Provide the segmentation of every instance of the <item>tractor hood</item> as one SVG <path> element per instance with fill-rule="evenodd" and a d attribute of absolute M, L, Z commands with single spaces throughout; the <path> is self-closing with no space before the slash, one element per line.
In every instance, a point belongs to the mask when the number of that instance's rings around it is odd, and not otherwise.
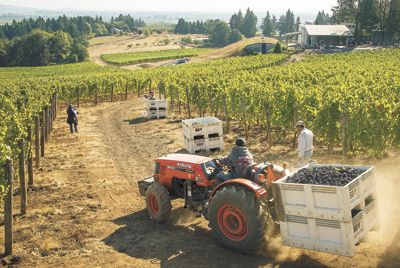
<path fill-rule="evenodd" d="M 212 160 L 212 158 L 202 156 L 186 154 L 170 154 L 168 155 L 160 158 L 156 161 L 162 160 L 173 161 L 188 163 L 196 164 L 200 164 Z"/>

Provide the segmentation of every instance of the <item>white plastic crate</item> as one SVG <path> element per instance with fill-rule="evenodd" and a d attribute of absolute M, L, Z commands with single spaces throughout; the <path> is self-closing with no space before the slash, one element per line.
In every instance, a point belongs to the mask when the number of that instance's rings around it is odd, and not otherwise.
<path fill-rule="evenodd" d="M 280 221 L 280 227 L 283 245 L 324 252 L 346 256 L 354 256 L 355 252 L 355 245 L 363 239 L 367 234 L 364 222 L 364 215 L 361 210 L 355 217 L 353 217 L 351 222 L 346 223 L 338 221 L 322 219 L 316 219 L 298 216 L 288 215 L 285 216 L 285 221 Z"/>
<path fill-rule="evenodd" d="M 278 204 L 278 209 L 282 210 L 281 214 L 300 216 L 321 219 L 336 220 L 346 222 L 350 222 L 352 219 L 351 211 L 356 208 L 359 209 L 364 209 L 365 205 L 365 199 L 372 194 L 376 195 L 376 187 L 373 167 L 359 166 L 330 165 L 338 167 L 350 167 L 363 170 L 363 173 L 345 186 L 328 186 L 322 185 L 300 184 L 286 183 L 288 176 L 274 182 L 275 193 Z M 327 165 L 310 165 L 303 168 L 312 167 L 329 166 Z"/>
<path fill-rule="evenodd" d="M 223 129 L 222 122 L 218 118 L 212 117 L 203 117 L 199 118 L 184 120 L 182 121 L 183 133 L 186 138 L 193 140 L 198 137 L 206 139 L 208 138 L 223 137 Z"/>
<path fill-rule="evenodd" d="M 167 110 L 168 108 L 168 101 L 166 100 L 148 100 L 147 103 L 147 109 L 150 110 Z"/>
<path fill-rule="evenodd" d="M 166 118 L 167 116 L 167 111 L 165 110 L 147 110 L 147 118 L 152 119 L 159 119 Z"/>
<path fill-rule="evenodd" d="M 189 140 L 188 138 L 184 137 L 185 145 L 185 149 L 190 153 L 194 154 L 201 151 L 210 151 L 221 150 L 221 152 L 224 148 L 223 139 L 222 137 L 216 138 L 207 139 Z"/>
<path fill-rule="evenodd" d="M 224 149 L 224 142 L 223 137 L 217 137 L 213 138 L 210 138 L 206 139 L 206 143 L 208 151 L 209 150 L 218 150 L 216 149 L 223 151 Z"/>
<path fill-rule="evenodd" d="M 377 200 L 371 200 L 364 209 L 360 211 L 354 216 L 350 222 L 345 222 L 322 219 L 316 219 L 298 216 L 288 215 L 284 215 L 284 221 L 280 221 L 280 226 L 282 241 L 284 245 L 324 252 L 347 256 L 353 256 L 355 253 L 355 245 L 360 242 L 368 238 L 369 231 L 379 229 L 379 214 Z"/>
<path fill-rule="evenodd" d="M 185 137 L 184 139 L 185 143 L 185 148 L 189 153 L 194 154 L 200 151 L 205 151 L 209 148 L 207 148 L 206 140 L 204 139 L 194 140 L 190 140 Z"/>
<path fill-rule="evenodd" d="M 371 198 L 367 198 L 367 202 L 366 206 L 364 210 L 365 224 L 365 229 L 368 231 L 374 230 L 378 230 L 380 228 L 379 213 L 377 200 L 373 199 L 373 197 L 369 197 Z"/>

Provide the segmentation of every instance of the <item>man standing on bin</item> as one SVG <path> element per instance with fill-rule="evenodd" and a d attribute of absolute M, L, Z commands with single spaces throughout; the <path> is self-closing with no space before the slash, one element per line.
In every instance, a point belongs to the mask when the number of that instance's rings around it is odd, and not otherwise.
<path fill-rule="evenodd" d="M 253 157 L 246 146 L 244 139 L 238 138 L 235 142 L 236 147 L 233 147 L 229 155 L 225 158 L 218 160 L 218 164 L 221 166 L 228 166 L 231 170 L 227 173 L 221 172 L 217 174 L 217 179 L 222 182 L 235 178 L 241 178 L 242 174 L 246 167 L 253 164 Z"/>
<path fill-rule="evenodd" d="M 301 167 L 306 165 L 311 159 L 313 155 L 313 139 L 314 135 L 312 131 L 306 128 L 305 129 L 305 124 L 303 121 L 299 121 L 296 123 L 296 127 L 298 136 L 298 165 Z"/>

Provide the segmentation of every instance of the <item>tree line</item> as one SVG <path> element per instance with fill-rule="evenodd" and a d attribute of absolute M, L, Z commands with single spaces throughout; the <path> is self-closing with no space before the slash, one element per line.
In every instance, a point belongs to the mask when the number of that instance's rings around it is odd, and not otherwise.
<path fill-rule="evenodd" d="M 34 19 L 24 19 L 20 21 L 15 21 L 0 26 L 0 66 L 41 66 L 53 64 L 58 64 L 80 62 L 86 60 L 88 56 L 87 50 L 89 37 L 108 35 L 116 31 L 132 32 L 137 31 L 139 27 L 145 27 L 144 21 L 140 19 L 135 19 L 129 15 L 125 16 L 121 14 L 116 17 L 112 17 L 110 22 L 105 22 L 101 16 L 92 17 L 86 16 L 71 17 L 63 16 L 45 19 L 41 17 Z"/>
<path fill-rule="evenodd" d="M 255 36 L 257 31 L 257 18 L 253 11 L 248 8 L 244 16 L 240 9 L 239 12 L 232 15 L 229 23 L 219 20 L 211 20 L 190 22 L 186 21 L 182 18 L 179 20 L 174 30 L 174 33 L 179 34 L 205 34 L 209 35 L 208 45 L 221 47 L 240 40 L 244 37 L 250 38 Z"/>
<path fill-rule="evenodd" d="M 268 10 L 267 13 L 265 17 L 264 17 L 262 21 L 261 30 L 264 36 L 275 36 L 277 32 L 278 32 L 280 36 L 287 33 L 297 32 L 299 30 L 299 26 L 301 22 L 300 17 L 296 18 L 293 12 L 289 9 L 288 9 L 285 14 L 281 15 L 278 20 L 273 14 L 272 17 Z"/>
<path fill-rule="evenodd" d="M 53 33 L 46 32 L 39 29 L 35 29 L 29 33 L 20 37 L 17 37 L 12 40 L 0 39 L 0 66 L 44 66 L 52 64 L 59 64 L 80 62 L 86 60 L 88 56 L 87 47 L 87 41 L 84 39 L 76 38 L 72 38 L 70 34 L 62 31 L 61 30 Z"/>
<path fill-rule="evenodd" d="M 129 15 L 120 15 L 116 17 L 111 17 L 111 21 L 106 23 L 101 16 L 92 17 L 86 16 L 68 17 L 64 15 L 57 18 L 49 18 L 45 19 L 41 17 L 35 19 L 31 18 L 18 21 L 14 20 L 10 23 L 0 25 L 0 38 L 4 38 L 11 39 L 28 34 L 34 30 L 39 29 L 48 32 L 53 32 L 62 31 L 70 34 L 73 38 L 81 36 L 84 34 L 88 36 L 91 35 L 99 36 L 111 34 L 115 28 L 122 31 L 129 32 L 133 32 L 138 30 L 138 28 L 146 26 L 145 22 L 139 18 L 138 20 Z"/>
<path fill-rule="evenodd" d="M 380 33 L 382 40 L 385 40 L 385 36 L 387 33 L 390 40 L 395 36 L 400 34 L 400 0 L 338 0 L 337 5 L 332 8 L 332 17 L 326 19 L 325 22 L 334 24 L 347 23 L 355 23 L 355 36 L 358 40 L 362 37 L 370 34 L 374 31 Z M 316 23 L 320 23 L 318 16 L 317 17 Z"/>

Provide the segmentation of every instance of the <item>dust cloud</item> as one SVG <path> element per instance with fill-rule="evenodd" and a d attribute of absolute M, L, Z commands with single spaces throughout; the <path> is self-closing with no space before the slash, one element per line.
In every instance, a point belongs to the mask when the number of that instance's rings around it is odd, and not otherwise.
<path fill-rule="evenodd" d="M 379 207 L 380 223 L 380 229 L 377 233 L 377 240 L 383 244 L 388 244 L 388 242 L 393 241 L 389 248 L 394 246 L 399 253 L 400 249 L 399 241 L 395 242 L 400 239 L 400 157 L 394 157 L 396 158 L 387 159 L 379 162 L 374 165 L 376 169 L 375 173 L 377 188 L 377 198 Z"/>

